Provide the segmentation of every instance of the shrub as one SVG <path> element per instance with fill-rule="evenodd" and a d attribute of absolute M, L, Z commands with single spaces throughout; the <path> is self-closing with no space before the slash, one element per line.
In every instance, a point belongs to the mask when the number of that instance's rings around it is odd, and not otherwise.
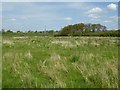
<path fill-rule="evenodd" d="M 79 60 L 79 56 L 76 55 L 72 56 L 71 61 L 71 62 L 75 62 Z"/>

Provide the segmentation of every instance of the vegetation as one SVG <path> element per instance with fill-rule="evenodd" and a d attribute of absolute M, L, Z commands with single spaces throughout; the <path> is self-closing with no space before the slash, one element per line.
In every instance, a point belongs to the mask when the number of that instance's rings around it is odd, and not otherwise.
<path fill-rule="evenodd" d="M 50 30 L 46 31 L 34 31 L 34 32 L 30 30 L 28 32 L 24 32 L 20 31 L 14 32 L 10 30 L 5 31 L 3 28 L 2 31 L 3 35 L 10 36 L 14 36 L 12 35 L 17 36 L 56 36 L 54 37 L 59 36 L 105 36 L 103 37 L 109 36 L 116 37 L 120 36 L 120 30 L 107 30 L 107 27 L 103 25 L 99 24 L 87 24 L 82 23 L 78 24 L 70 25 L 64 27 L 59 31 Z"/>
<path fill-rule="evenodd" d="M 48 37 L 41 36 L 43 37 L 37 36 L 4 36 L 4 33 L 3 35 L 3 57 L 2 61 L 3 65 L 2 72 L 3 73 L 2 78 L 3 76 L 2 87 L 5 88 L 37 88 L 118 88 L 118 39 L 115 37 L 52 37 L 46 36 Z"/>
<path fill-rule="evenodd" d="M 106 29 L 106 27 L 101 25 L 102 24 L 87 24 L 82 23 L 78 24 L 70 25 L 64 27 L 64 29 L 63 27 L 60 34 L 62 35 L 80 35 L 84 33 L 94 32 L 99 31 L 105 31 Z M 77 33 L 76 34 L 76 32 L 77 32 Z M 80 34 L 78 34 L 78 33 L 79 33 Z"/>
<path fill-rule="evenodd" d="M 70 25 L 64 27 L 59 31 L 50 30 L 46 31 L 34 31 L 28 30 L 30 31 L 24 32 L 20 31 L 14 32 L 11 30 L 6 30 L 2 29 L 3 40 L 1 45 L 2 49 L 2 65 L 0 64 L 2 66 L 2 87 L 5 88 L 118 88 L 118 54 L 119 38 L 117 38 L 120 34 L 119 30 L 107 30 L 106 26 L 104 26 L 100 24 L 87 24 L 82 23 L 78 24 Z"/>

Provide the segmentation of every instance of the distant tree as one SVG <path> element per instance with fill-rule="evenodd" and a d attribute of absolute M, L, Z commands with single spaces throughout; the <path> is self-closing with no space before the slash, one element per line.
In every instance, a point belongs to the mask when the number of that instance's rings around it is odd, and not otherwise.
<path fill-rule="evenodd" d="M 106 31 L 107 29 L 107 27 L 106 26 L 102 26 L 102 31 Z"/>
<path fill-rule="evenodd" d="M 69 33 L 70 35 L 71 30 L 70 32 L 71 28 L 70 30 L 67 26 L 63 28 L 62 29 L 60 33 L 60 35 L 67 36 L 68 36 Z"/>
<path fill-rule="evenodd" d="M 91 31 L 91 24 L 86 24 L 85 27 L 85 32 L 87 33 Z"/>
<path fill-rule="evenodd" d="M 54 30 L 49 30 L 48 33 L 54 33 Z"/>
<path fill-rule="evenodd" d="M 13 31 L 9 30 L 5 31 L 8 33 L 13 33 Z"/>
<path fill-rule="evenodd" d="M 92 24 L 91 26 L 92 30 L 92 32 L 95 32 L 97 25 L 96 24 Z"/>
<path fill-rule="evenodd" d="M 101 31 L 102 24 L 101 26 L 101 24 L 96 24 L 96 31 Z"/>
<path fill-rule="evenodd" d="M 108 30 L 105 28 L 107 27 L 100 24 L 88 24 L 80 23 L 78 24 L 70 25 L 63 27 L 61 31 L 60 30 L 60 35 L 64 35 L 62 36 L 67 35 L 83 35 L 84 34 L 85 36 L 85 33 L 94 32 L 99 31 L 103 31 Z M 96 35 L 98 34 L 93 34 Z"/>
<path fill-rule="evenodd" d="M 78 36 L 82 35 L 82 32 L 78 31 L 76 31 L 71 35 L 74 36 Z"/>
<path fill-rule="evenodd" d="M 17 31 L 17 33 L 23 33 L 21 31 Z"/>
<path fill-rule="evenodd" d="M 82 34 L 85 30 L 85 24 L 84 23 L 80 23 L 79 26 L 80 32 L 82 32 Z"/>
<path fill-rule="evenodd" d="M 35 31 L 36 34 L 38 31 Z"/>
<path fill-rule="evenodd" d="M 29 30 L 28 33 L 33 33 L 33 31 Z"/>

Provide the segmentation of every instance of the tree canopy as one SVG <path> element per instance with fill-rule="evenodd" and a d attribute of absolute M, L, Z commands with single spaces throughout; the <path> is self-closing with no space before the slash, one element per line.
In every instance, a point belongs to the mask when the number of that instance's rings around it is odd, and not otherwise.
<path fill-rule="evenodd" d="M 106 31 L 107 29 L 107 27 L 103 25 L 99 24 L 88 24 L 80 23 L 78 24 L 70 25 L 63 27 L 60 33 L 60 35 L 64 35 L 62 36 L 66 35 L 64 36 L 69 35 L 80 35 L 84 33 L 94 32 L 101 31 Z"/>

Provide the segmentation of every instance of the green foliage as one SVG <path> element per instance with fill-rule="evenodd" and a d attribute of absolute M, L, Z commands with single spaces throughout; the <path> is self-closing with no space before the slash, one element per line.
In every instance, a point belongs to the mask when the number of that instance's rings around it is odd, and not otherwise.
<path fill-rule="evenodd" d="M 75 55 L 73 57 L 72 55 L 71 62 L 75 62 L 79 60 L 81 58 L 79 56 Z"/>
<path fill-rule="evenodd" d="M 2 29 L 2 32 L 3 36 L 56 36 L 54 37 L 59 36 L 102 36 L 107 37 L 105 36 L 119 37 L 120 35 L 120 30 L 106 30 L 106 26 L 104 26 L 100 24 L 85 24 L 82 23 L 78 24 L 70 25 L 66 26 L 59 31 L 50 30 L 48 31 L 33 31 L 29 30 L 28 32 L 24 32 L 20 31 L 14 32 L 10 30 L 7 30 L 6 33 L 4 29 Z"/>
<path fill-rule="evenodd" d="M 64 27 L 64 29 L 63 27 L 60 33 L 61 36 L 70 36 L 68 35 L 75 36 L 73 35 L 77 36 L 84 35 L 83 33 L 86 33 L 100 31 L 105 31 L 106 30 L 106 26 L 104 26 L 100 24 L 87 24 L 82 23 L 78 24 L 70 25 Z M 78 33 L 80 34 L 75 34 Z"/>
<path fill-rule="evenodd" d="M 13 33 L 13 31 L 9 30 L 5 31 L 8 33 Z"/>

